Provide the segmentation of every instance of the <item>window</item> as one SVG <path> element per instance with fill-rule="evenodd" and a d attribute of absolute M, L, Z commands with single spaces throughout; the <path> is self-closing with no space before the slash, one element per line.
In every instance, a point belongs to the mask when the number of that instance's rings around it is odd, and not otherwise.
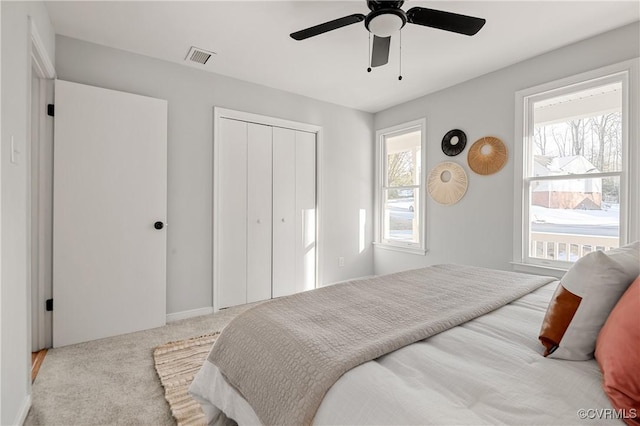
<path fill-rule="evenodd" d="M 516 209 L 516 222 L 522 227 L 516 232 L 522 235 L 521 246 L 516 252 L 516 262 L 565 269 L 581 257 L 593 251 L 615 248 L 637 238 L 637 223 L 631 223 L 639 213 L 630 211 L 637 199 L 637 189 L 629 186 L 630 176 L 637 178 L 637 161 L 629 160 L 637 156 L 637 144 L 630 150 L 630 134 L 637 135 L 637 123 L 630 123 L 630 74 L 638 69 L 627 64 L 626 69 L 616 70 L 620 66 L 591 73 L 575 80 L 555 83 L 541 88 L 520 92 L 516 98 L 523 116 L 520 128 L 522 139 L 522 171 L 517 174 L 516 191 L 521 193 L 521 211 Z"/>
<path fill-rule="evenodd" d="M 378 184 L 376 200 L 377 208 L 377 222 L 378 234 L 377 243 L 383 247 L 392 248 L 420 253 L 424 253 L 424 203 L 423 196 L 424 192 L 422 168 L 424 161 L 424 145 L 426 121 L 424 119 L 377 131 L 378 158 L 377 180 Z"/>

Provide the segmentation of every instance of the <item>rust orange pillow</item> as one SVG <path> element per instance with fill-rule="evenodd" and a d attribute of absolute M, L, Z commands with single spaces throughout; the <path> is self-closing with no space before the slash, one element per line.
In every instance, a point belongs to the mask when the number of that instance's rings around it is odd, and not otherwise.
<path fill-rule="evenodd" d="M 600 332 L 597 339 L 595 357 L 603 373 L 603 388 L 615 409 L 620 411 L 625 422 L 629 425 L 640 425 L 640 281 L 640 275 L 631 285 L 614 308 Z"/>
<path fill-rule="evenodd" d="M 545 357 L 552 353 L 557 349 L 577 310 L 582 300 L 581 297 L 569 291 L 560 282 L 553 296 L 542 324 L 541 330 L 539 338 L 545 349 L 544 355 Z"/>

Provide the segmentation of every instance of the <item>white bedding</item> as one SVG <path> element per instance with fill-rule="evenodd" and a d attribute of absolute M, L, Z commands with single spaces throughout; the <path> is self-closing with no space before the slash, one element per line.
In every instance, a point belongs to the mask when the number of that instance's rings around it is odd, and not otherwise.
<path fill-rule="evenodd" d="M 577 362 L 547 359 L 541 355 L 543 349 L 537 338 L 546 308 L 558 282 L 553 282 L 495 311 L 420 342 L 408 346 L 357 367 L 342 376 L 328 392 L 314 419 L 314 424 L 421 424 L 580 424 L 589 421 L 579 418 L 579 409 L 612 409 L 601 387 L 601 374 L 595 360 Z M 210 424 L 222 421 L 221 411 L 241 425 L 260 423 L 250 406 L 225 380 L 214 365 L 206 363 L 199 374 L 203 380 L 196 380 L 190 390 L 202 404 Z"/>

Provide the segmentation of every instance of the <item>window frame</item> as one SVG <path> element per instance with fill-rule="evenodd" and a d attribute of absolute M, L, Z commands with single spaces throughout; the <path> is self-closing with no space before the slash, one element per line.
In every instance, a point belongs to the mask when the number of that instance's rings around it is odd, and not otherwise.
<path fill-rule="evenodd" d="M 382 129 L 376 131 L 376 142 L 375 147 L 376 151 L 375 212 L 375 226 L 376 234 L 374 245 L 381 248 L 422 255 L 426 254 L 426 194 L 425 189 L 426 175 L 426 117 Z M 421 173 L 418 184 L 392 188 L 401 189 L 416 189 L 419 195 L 418 222 L 419 228 L 418 232 L 419 242 L 403 242 L 384 238 L 384 191 L 390 188 L 386 185 L 387 174 L 386 163 L 386 138 L 412 132 L 417 130 L 421 131 L 421 142 L 420 161 Z"/>
<path fill-rule="evenodd" d="M 595 175 L 572 175 L 549 178 L 532 176 L 530 159 L 533 151 L 533 106 L 535 102 L 619 80 L 622 84 L 622 130 L 623 158 L 620 172 L 600 172 L 597 177 L 620 176 L 620 225 L 619 242 L 620 246 L 639 239 L 640 231 L 639 209 L 640 201 L 640 185 L 631 185 L 632 182 L 638 182 L 640 158 L 640 141 L 638 141 L 638 121 L 631 118 L 638 116 L 638 87 L 640 59 L 636 59 L 619 63 L 516 92 L 515 101 L 515 132 L 514 215 L 514 226 L 513 263 L 514 269 L 526 272 L 559 274 L 565 272 L 575 262 L 535 258 L 529 255 L 530 238 L 529 225 L 530 185 L 532 181 L 590 178 Z"/>

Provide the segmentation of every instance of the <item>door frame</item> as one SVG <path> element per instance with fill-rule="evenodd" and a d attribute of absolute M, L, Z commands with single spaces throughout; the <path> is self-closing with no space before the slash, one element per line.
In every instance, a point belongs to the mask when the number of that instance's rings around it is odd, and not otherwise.
<path fill-rule="evenodd" d="M 44 176 L 48 172 L 52 172 L 53 159 L 51 150 L 44 150 L 45 144 L 53 144 L 52 124 L 48 119 L 45 108 L 39 108 L 37 124 L 32 121 L 32 105 L 34 101 L 43 106 L 53 102 L 53 82 L 56 77 L 56 71 L 33 20 L 29 17 L 30 38 L 29 49 L 30 65 L 28 73 L 28 99 L 29 103 L 27 156 L 27 207 L 26 211 L 28 227 L 27 256 L 28 262 L 27 278 L 30 303 L 28 313 L 30 335 L 28 341 L 34 351 L 52 346 L 52 316 L 45 311 L 45 301 L 52 292 L 51 268 L 45 266 L 52 263 L 51 247 L 47 247 L 47 239 L 50 243 L 52 231 L 51 226 L 52 210 L 51 206 L 47 209 L 46 202 L 52 200 L 52 187 L 47 187 L 41 184 L 51 180 L 51 176 Z M 39 82 L 39 93 L 32 93 L 31 86 L 34 73 Z M 31 203 L 34 196 L 38 204 Z"/>
<path fill-rule="evenodd" d="M 316 262 L 315 285 L 316 289 L 322 282 L 322 271 L 323 247 L 320 230 L 323 229 L 321 225 L 323 216 L 322 211 L 323 202 L 322 189 L 322 149 L 323 127 L 317 125 L 257 114 L 214 106 L 213 133 L 213 193 L 212 248 L 213 262 L 212 269 L 212 304 L 214 312 L 218 312 L 220 308 L 218 302 L 218 252 L 219 254 L 217 237 L 219 228 L 218 197 L 220 193 L 219 178 L 218 156 L 220 141 L 220 119 L 228 119 L 306 132 L 315 134 L 316 138 L 316 227 Z"/>

